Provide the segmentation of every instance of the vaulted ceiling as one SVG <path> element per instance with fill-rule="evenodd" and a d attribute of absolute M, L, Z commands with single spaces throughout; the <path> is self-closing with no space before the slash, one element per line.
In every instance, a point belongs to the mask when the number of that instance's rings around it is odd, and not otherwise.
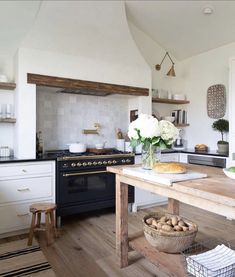
<path fill-rule="evenodd" d="M 145 0 L 141 1 L 125 1 L 127 16 L 137 27 L 146 33 L 160 45 L 167 50 L 179 60 L 181 60 L 235 41 L 235 1 L 152 1 Z M 63 48 L 69 53 L 74 54 L 78 49 L 75 43 L 72 43 L 74 36 L 85 28 L 86 32 L 83 32 L 88 41 L 83 47 L 90 47 L 89 39 L 91 38 L 89 24 L 84 26 L 79 23 L 86 15 L 83 11 L 83 8 L 89 5 L 89 9 L 94 9 L 91 20 L 96 19 L 99 26 L 103 25 L 102 29 L 108 33 L 100 43 L 106 44 L 108 39 L 114 41 L 123 39 L 113 35 L 118 33 L 118 29 L 111 33 L 106 23 L 110 20 L 107 13 L 108 20 L 99 19 L 105 17 L 105 12 L 101 9 L 97 9 L 97 1 L 0 1 L 0 56 L 13 54 L 19 46 L 32 47 L 44 45 L 46 43 L 49 48 L 58 51 Z M 53 32 L 57 33 L 57 37 L 65 38 L 71 42 L 62 44 L 61 40 L 57 41 L 51 37 Z M 208 6 L 213 9 L 212 15 L 207 15 L 203 14 L 203 8 Z M 65 4 L 64 9 L 60 9 Z"/>
<path fill-rule="evenodd" d="M 235 1 L 151 1 L 145 0 L 147 1 L 125 1 L 126 5 L 128 19 L 134 23 L 139 28 L 146 33 L 159 44 L 170 52 L 179 60 L 210 50 L 235 41 Z M 210 7 L 214 12 L 210 15 L 206 15 L 202 12 L 205 7 Z"/>

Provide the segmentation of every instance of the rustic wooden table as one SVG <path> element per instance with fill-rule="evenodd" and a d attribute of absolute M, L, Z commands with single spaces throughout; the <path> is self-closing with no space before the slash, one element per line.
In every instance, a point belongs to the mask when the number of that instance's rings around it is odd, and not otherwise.
<path fill-rule="evenodd" d="M 235 219 L 235 180 L 230 179 L 224 175 L 222 169 L 218 168 L 194 165 L 186 165 L 187 169 L 209 174 L 207 178 L 174 183 L 170 187 L 159 183 L 146 181 L 140 178 L 131 176 L 123 173 L 124 166 L 111 166 L 107 168 L 108 171 L 116 174 L 116 251 L 119 258 L 120 267 L 124 267 L 128 266 L 128 248 L 130 247 L 139 252 L 153 263 L 157 265 L 162 271 L 172 276 L 182 277 L 187 276 L 182 263 L 182 256 L 178 255 L 159 252 L 148 244 L 143 235 L 138 234 L 129 239 L 128 234 L 128 184 L 137 187 L 168 197 L 168 210 L 170 213 L 179 214 L 179 201 L 223 216 Z"/>

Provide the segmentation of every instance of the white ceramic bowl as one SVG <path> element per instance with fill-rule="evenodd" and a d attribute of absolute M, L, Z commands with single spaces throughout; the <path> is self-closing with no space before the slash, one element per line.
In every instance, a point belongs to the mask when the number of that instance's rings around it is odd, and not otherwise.
<path fill-rule="evenodd" d="M 174 100 L 185 100 L 185 95 L 181 94 L 174 94 L 173 97 Z"/>
<path fill-rule="evenodd" d="M 228 168 L 224 168 L 223 171 L 226 176 L 230 178 L 235 179 L 235 172 L 232 172 L 228 171 Z"/>
<path fill-rule="evenodd" d="M 103 149 L 104 147 L 104 143 L 97 143 L 99 144 L 95 144 L 95 148 L 98 149 Z"/>
<path fill-rule="evenodd" d="M 169 116 L 165 116 L 164 119 L 165 120 L 172 122 L 174 122 L 175 118 L 176 117 Z"/>

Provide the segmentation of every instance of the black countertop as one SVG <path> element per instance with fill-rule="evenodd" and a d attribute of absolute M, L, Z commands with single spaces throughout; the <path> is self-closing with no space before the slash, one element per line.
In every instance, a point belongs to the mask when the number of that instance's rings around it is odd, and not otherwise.
<path fill-rule="evenodd" d="M 201 155 L 205 155 L 221 157 L 226 157 L 224 158 L 228 157 L 228 154 L 222 154 L 215 151 L 210 151 L 206 152 L 200 151 L 202 152 L 196 151 L 193 149 L 186 149 L 182 150 L 172 149 L 168 149 L 161 151 L 162 154 L 177 153 L 194 154 Z M 141 153 L 140 153 L 136 155 L 141 155 Z"/>
<path fill-rule="evenodd" d="M 225 159 L 229 155 L 217 153 L 216 151 L 200 152 L 198 152 L 193 149 L 175 150 L 177 149 L 167 149 L 162 151 L 162 154 L 173 153 L 181 153 L 190 154 L 205 155 L 214 156 L 225 157 Z M 3 163 L 29 162 L 48 161 L 56 161 L 56 158 L 45 156 L 41 156 L 43 157 L 32 159 L 21 159 L 14 157 L 1 157 L 0 160 L 0 164 Z M 138 155 L 142 155 L 140 154 L 135 154 Z"/>
<path fill-rule="evenodd" d="M 56 161 L 56 159 L 54 158 L 49 158 L 45 156 L 43 156 L 43 157 L 31 159 L 21 159 L 14 157 L 0 157 L 0 164 L 3 163 L 7 163 L 24 162 L 30 162 L 47 161 L 54 161 L 52 160 Z"/>

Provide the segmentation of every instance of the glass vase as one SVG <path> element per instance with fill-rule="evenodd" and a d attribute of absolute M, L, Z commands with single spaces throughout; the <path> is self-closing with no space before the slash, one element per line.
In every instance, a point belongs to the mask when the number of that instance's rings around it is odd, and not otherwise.
<path fill-rule="evenodd" d="M 154 165 L 158 162 L 160 162 L 160 157 L 161 153 L 160 148 L 154 145 L 150 144 L 144 144 L 142 147 L 142 168 L 145 169 L 149 170 L 153 169 Z"/>

